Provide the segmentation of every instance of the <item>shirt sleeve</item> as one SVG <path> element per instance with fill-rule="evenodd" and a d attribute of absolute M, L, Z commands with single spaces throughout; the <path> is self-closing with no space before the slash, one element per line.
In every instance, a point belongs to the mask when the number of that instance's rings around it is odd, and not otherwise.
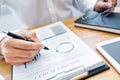
<path fill-rule="evenodd" d="M 76 3 L 79 8 L 80 11 L 85 12 L 88 10 L 94 10 L 94 7 L 97 1 L 98 0 L 76 0 Z"/>
<path fill-rule="evenodd" d="M 4 0 L 0 0 L 0 7 L 3 3 L 4 5 Z"/>

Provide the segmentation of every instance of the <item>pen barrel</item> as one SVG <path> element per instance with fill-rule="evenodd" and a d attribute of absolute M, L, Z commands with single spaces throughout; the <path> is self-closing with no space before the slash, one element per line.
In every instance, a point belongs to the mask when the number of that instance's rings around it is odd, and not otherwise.
<path fill-rule="evenodd" d="M 12 37 L 18 39 L 29 41 L 30 40 L 28 40 L 23 37 L 10 32 L 9 31 L 7 35 Z"/>
<path fill-rule="evenodd" d="M 25 38 L 16 34 L 9 32 L 8 31 L 7 35 L 17 39 L 19 39 L 27 41 L 33 42 L 33 41 Z M 45 50 L 49 50 L 49 48 L 45 47 L 44 48 Z"/>

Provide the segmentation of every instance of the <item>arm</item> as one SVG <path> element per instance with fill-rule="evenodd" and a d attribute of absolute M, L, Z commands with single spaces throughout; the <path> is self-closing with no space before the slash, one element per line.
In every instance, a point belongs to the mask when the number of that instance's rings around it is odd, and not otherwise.
<path fill-rule="evenodd" d="M 31 61 L 38 52 L 44 47 L 43 44 L 41 44 L 36 35 L 34 32 L 29 32 L 31 31 L 22 30 L 24 31 L 21 31 L 17 34 L 24 36 L 24 37 L 29 39 L 33 41 L 34 42 L 30 42 L 22 40 L 16 39 L 9 37 L 8 36 L 3 39 L 2 40 L 0 44 L 1 55 L 3 55 L 6 62 L 11 64 L 13 65 L 17 65 L 25 63 Z"/>
<path fill-rule="evenodd" d="M 80 10 L 83 12 L 85 12 L 89 9 L 90 10 L 94 10 L 98 12 L 101 12 L 108 9 L 116 6 L 117 4 L 117 0 L 76 0 L 76 4 L 78 5 Z"/>

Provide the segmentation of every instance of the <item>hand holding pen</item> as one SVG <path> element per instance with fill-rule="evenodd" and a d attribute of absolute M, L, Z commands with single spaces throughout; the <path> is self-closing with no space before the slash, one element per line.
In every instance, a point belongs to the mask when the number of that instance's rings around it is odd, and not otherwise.
<path fill-rule="evenodd" d="M 18 35 L 14 34 L 9 32 L 10 33 L 7 33 L 8 36 L 12 36 L 11 37 L 7 37 L 2 40 L 1 43 L 1 47 L 0 45 L 1 51 L 1 55 L 3 55 L 5 59 L 5 61 L 13 65 L 17 65 L 22 64 L 27 62 L 32 61 L 32 60 L 37 53 L 42 49 L 45 48 L 43 49 L 48 49 L 48 48 L 43 46 L 43 44 L 41 44 L 37 37 L 35 33 L 30 31 L 24 30 L 22 31 L 20 31 Z M 21 35 L 23 35 L 21 36 L 18 36 Z M 22 36 L 24 36 L 23 38 Z M 14 38 L 11 38 L 12 37 Z M 26 40 L 28 41 L 25 41 Z"/>

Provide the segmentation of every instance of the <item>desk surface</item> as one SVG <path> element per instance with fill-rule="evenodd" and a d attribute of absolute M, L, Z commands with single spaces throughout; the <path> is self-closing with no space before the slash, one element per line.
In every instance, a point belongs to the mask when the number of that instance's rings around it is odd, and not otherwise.
<path fill-rule="evenodd" d="M 92 48 L 96 53 L 97 54 L 103 58 L 106 63 L 110 66 L 110 69 L 103 72 L 92 77 L 86 80 L 120 80 L 120 74 L 118 74 L 110 64 L 104 59 L 102 55 L 100 55 L 100 54 L 96 49 L 95 44 L 96 46 L 96 43 L 106 40 L 108 40 L 112 38 L 119 37 L 120 35 L 116 34 L 112 34 L 112 33 L 105 32 L 94 30 L 82 28 L 74 27 L 74 23 L 73 25 L 74 20 L 76 20 L 76 18 L 71 19 L 65 20 L 63 21 L 66 26 L 68 26 L 68 28 L 72 30 L 75 34 L 85 42 L 89 45 L 88 46 Z M 5 78 L 5 80 L 11 80 L 11 65 L 10 65 L 6 63 L 5 62 L 4 60 L 0 60 L 0 74 L 2 74 Z M 30 30 L 33 29 L 40 27 L 41 26 L 37 26 L 37 27 L 30 28 Z"/>

